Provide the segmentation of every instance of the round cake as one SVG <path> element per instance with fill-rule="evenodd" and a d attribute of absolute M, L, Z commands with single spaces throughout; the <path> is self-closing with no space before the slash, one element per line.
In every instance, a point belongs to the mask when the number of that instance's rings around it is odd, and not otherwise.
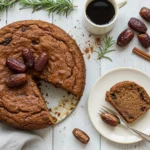
<path fill-rule="evenodd" d="M 28 20 L 26 21 L 21 21 L 10 24 L 0 29 L 0 121 L 11 125 L 14 127 L 27 130 L 33 130 L 47 127 L 55 123 L 54 119 L 49 113 L 43 98 L 36 84 L 36 78 L 46 81 L 54 85 L 54 86 L 62 88 L 80 98 L 82 96 L 85 84 L 85 66 L 83 57 L 81 52 L 75 41 L 71 38 L 68 34 L 58 27 L 52 24 L 46 22 L 34 20 Z M 48 57 L 48 62 L 46 66 L 42 72 L 38 72 L 33 69 L 28 69 L 27 73 L 27 82 L 23 85 L 11 88 L 6 85 L 6 81 L 9 76 L 15 73 L 15 72 L 8 68 L 7 63 L 6 64 L 7 59 L 12 58 L 23 62 L 22 53 L 23 49 L 29 49 L 34 56 L 35 60 L 43 53 L 46 53 Z"/>

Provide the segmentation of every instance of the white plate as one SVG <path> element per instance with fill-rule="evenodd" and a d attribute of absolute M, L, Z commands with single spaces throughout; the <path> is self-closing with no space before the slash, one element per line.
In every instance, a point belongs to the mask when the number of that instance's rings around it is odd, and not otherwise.
<path fill-rule="evenodd" d="M 99 116 L 98 117 L 98 113 L 100 109 L 103 105 L 113 109 L 111 105 L 107 102 L 105 100 L 105 94 L 107 90 L 108 90 L 114 85 L 119 82 L 124 81 L 133 81 L 142 86 L 143 86 L 150 96 L 150 77 L 144 73 L 138 70 L 130 68 L 120 68 L 111 71 L 100 78 L 98 80 L 94 86 L 93 87 L 90 94 L 88 102 L 88 110 L 90 118 L 91 121 L 98 132 L 106 138 L 114 142 L 126 144 L 138 142 L 142 140 L 142 139 L 131 131 L 121 125 L 119 125 L 116 127 L 111 127 L 103 122 Z M 150 134 L 150 111 L 149 111 L 130 126 L 138 130 L 147 134 Z"/>
<path fill-rule="evenodd" d="M 68 117 L 73 111 L 76 108 L 79 101 L 75 96 L 60 88 L 57 88 L 53 86 L 53 85 L 43 81 L 38 82 L 40 83 L 39 87 L 44 98 L 47 106 L 51 115 L 54 117 L 55 117 L 56 121 L 55 124 L 57 124 L 59 123 Z"/>

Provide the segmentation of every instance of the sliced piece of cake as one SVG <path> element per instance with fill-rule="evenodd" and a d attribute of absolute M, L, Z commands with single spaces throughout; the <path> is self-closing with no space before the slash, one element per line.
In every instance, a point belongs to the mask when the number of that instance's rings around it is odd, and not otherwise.
<path fill-rule="evenodd" d="M 148 94 L 147 93 L 144 88 L 134 82 L 128 81 L 124 81 L 119 83 L 118 83 L 111 88 L 109 92 L 108 90 L 106 93 L 106 101 L 108 101 L 120 114 L 126 121 L 127 123 L 131 123 L 138 119 L 140 116 L 144 114 L 149 110 L 150 106 L 150 98 Z"/>
<path fill-rule="evenodd" d="M 48 127 L 49 126 L 54 124 L 56 122 L 55 121 L 52 116 L 51 116 L 39 90 L 33 79 L 32 80 L 31 76 L 28 76 L 27 83 L 21 86 L 17 87 L 9 88 L 5 85 L 4 84 L 3 89 L 1 93 L 0 94 L 0 121 L 8 124 L 16 128 L 18 128 L 26 130 L 34 130 Z"/>

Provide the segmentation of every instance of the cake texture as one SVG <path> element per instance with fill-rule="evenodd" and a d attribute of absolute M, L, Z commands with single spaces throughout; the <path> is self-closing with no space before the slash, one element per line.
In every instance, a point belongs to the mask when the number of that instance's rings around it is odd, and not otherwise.
<path fill-rule="evenodd" d="M 149 110 L 150 106 L 150 98 L 148 94 L 147 93 L 144 88 L 134 82 L 128 81 L 125 81 L 118 83 L 111 88 L 109 92 L 108 90 L 106 93 L 106 101 L 108 101 L 120 114 L 125 120 L 128 123 L 132 123 Z"/>
<path fill-rule="evenodd" d="M 62 88 L 73 94 L 79 98 L 82 96 L 85 84 L 85 66 L 83 57 L 81 52 L 75 41 L 71 38 L 68 34 L 58 27 L 52 24 L 46 22 L 34 20 L 27 20 L 13 23 L 6 26 L 0 29 L 0 120 L 5 123 L 12 125 L 14 127 L 27 130 L 33 130 L 47 127 L 50 125 L 54 124 L 54 120 L 52 116 L 50 116 L 48 110 L 34 79 L 37 78 L 48 82 L 54 85 L 54 86 Z M 27 48 L 33 53 L 35 60 L 43 53 L 46 53 L 48 57 L 48 63 L 42 72 L 38 72 L 33 69 L 29 69 L 26 73 L 28 78 L 27 83 L 21 86 L 13 88 L 9 88 L 6 84 L 6 81 L 9 76 L 15 73 L 9 69 L 6 64 L 6 60 L 9 58 L 13 58 L 18 60 L 23 61 L 22 54 L 22 50 Z"/>

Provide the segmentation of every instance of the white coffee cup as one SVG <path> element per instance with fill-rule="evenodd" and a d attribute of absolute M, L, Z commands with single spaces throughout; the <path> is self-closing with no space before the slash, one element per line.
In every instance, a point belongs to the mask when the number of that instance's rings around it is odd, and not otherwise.
<path fill-rule="evenodd" d="M 90 32 L 97 35 L 104 34 L 108 33 L 109 32 L 113 29 L 114 26 L 118 16 L 119 8 L 120 8 L 126 4 L 127 2 L 127 0 L 107 0 L 111 2 L 115 9 L 115 16 L 114 18 L 110 23 L 102 25 L 98 25 L 94 23 L 87 17 L 86 12 L 87 6 L 90 5 L 88 4 L 94 0 L 87 0 L 87 1 L 84 8 L 84 17 L 83 19 L 85 28 Z"/>

